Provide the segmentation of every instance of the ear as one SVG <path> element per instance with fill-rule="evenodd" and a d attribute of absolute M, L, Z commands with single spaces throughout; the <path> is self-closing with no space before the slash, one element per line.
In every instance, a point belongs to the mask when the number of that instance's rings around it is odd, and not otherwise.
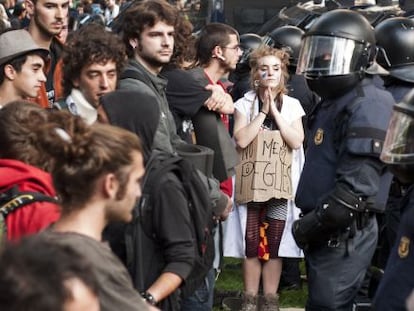
<path fill-rule="evenodd" d="M 75 88 L 79 88 L 80 83 L 79 82 L 79 78 L 75 78 L 72 82 L 72 83 Z"/>
<path fill-rule="evenodd" d="M 35 11 L 35 3 L 31 0 L 25 0 L 25 6 L 27 13 L 31 16 L 33 16 Z"/>
<path fill-rule="evenodd" d="M 4 76 L 9 80 L 13 81 L 15 78 L 17 73 L 13 66 L 9 64 L 6 64 L 4 67 Z"/>
<path fill-rule="evenodd" d="M 129 43 L 133 50 L 134 48 L 134 50 L 138 47 L 139 43 L 139 42 L 137 38 L 132 38 L 134 39 L 129 39 Z"/>
<path fill-rule="evenodd" d="M 119 188 L 119 183 L 116 177 L 113 173 L 109 173 L 104 176 L 103 184 L 103 188 L 104 196 L 110 199 L 115 199 Z"/>
<path fill-rule="evenodd" d="M 215 46 L 213 50 L 212 49 L 212 53 L 211 57 L 214 58 L 221 58 L 218 56 L 223 56 L 223 49 L 219 46 Z"/>

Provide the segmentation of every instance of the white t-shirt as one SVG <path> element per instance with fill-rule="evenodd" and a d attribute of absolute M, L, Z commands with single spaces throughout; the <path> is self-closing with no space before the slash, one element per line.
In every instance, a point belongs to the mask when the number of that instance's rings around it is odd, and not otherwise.
<path fill-rule="evenodd" d="M 242 204 L 234 207 L 225 223 L 224 232 L 224 256 L 244 258 L 245 254 L 245 239 L 247 215 L 246 205 Z M 294 199 L 290 199 L 288 203 L 287 215 L 278 254 L 281 257 L 291 257 L 298 258 L 303 257 L 303 252 L 297 246 L 292 235 L 292 228 L 293 222 L 299 218 L 300 209 L 295 206 Z M 247 93 L 235 103 L 235 107 L 242 115 L 246 116 L 248 124 L 259 112 L 259 102 L 254 91 L 251 91 Z M 296 99 L 287 95 L 283 95 L 283 102 L 281 115 L 289 124 L 305 115 L 305 113 L 299 101 Z M 303 146 L 300 148 L 292 151 L 292 194 L 295 195 L 300 176 L 304 162 Z M 233 185 L 235 180 L 233 178 Z"/>

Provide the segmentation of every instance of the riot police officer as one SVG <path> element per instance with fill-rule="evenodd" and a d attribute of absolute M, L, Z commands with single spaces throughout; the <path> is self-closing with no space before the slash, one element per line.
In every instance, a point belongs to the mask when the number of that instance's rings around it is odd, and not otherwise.
<path fill-rule="evenodd" d="M 391 252 L 383 278 L 382 278 L 374 300 L 374 310 L 378 311 L 399 310 L 413 310 L 411 309 L 406 309 L 406 300 L 413 293 L 414 285 L 414 279 L 412 276 L 414 272 L 414 228 L 413 224 L 414 220 L 414 111 L 414 90 L 411 90 L 401 102 L 395 105 L 393 115 L 390 122 L 381 158 L 389 166 L 395 177 L 399 179 L 401 183 L 405 184 L 408 190 L 404 196 L 401 203 L 402 215 L 396 242 Z"/>
<path fill-rule="evenodd" d="M 392 93 L 396 102 L 400 102 L 405 95 L 414 87 L 414 20 L 404 17 L 394 17 L 383 21 L 375 27 L 375 34 L 379 51 L 377 58 L 377 62 L 389 72 L 388 76 L 383 77 L 386 89 Z"/>
<path fill-rule="evenodd" d="M 414 20 L 403 17 L 395 17 L 384 20 L 375 27 L 375 32 L 378 50 L 377 61 L 382 67 L 388 71 L 388 75 L 382 76 L 385 89 L 393 95 L 395 102 L 400 102 L 407 93 L 414 88 Z M 378 261 L 377 266 L 383 269 L 389 254 L 391 248 L 395 241 L 400 218 L 400 203 L 406 190 L 404 184 L 403 186 L 395 177 L 391 185 L 386 211 L 382 217 L 383 221 L 384 234 L 380 235 Z"/>
<path fill-rule="evenodd" d="M 324 13 L 311 27 L 305 35 L 296 72 L 304 74 L 310 88 L 320 96 L 321 100 L 314 115 L 314 119 L 310 121 L 305 164 L 296 193 L 296 205 L 301 208 L 304 216 L 294 224 L 293 233 L 298 244 L 304 248 L 307 263 L 308 285 L 308 297 L 306 310 L 318 311 L 323 310 L 352 310 L 353 301 L 363 280 L 376 247 L 378 230 L 374 212 L 384 209 L 386 198 L 381 197 L 380 184 L 387 188 L 390 181 L 381 180 L 386 166 L 379 159 L 394 100 L 390 93 L 375 87 L 371 79 L 365 75 L 366 68 L 373 62 L 375 53 L 375 37 L 373 28 L 365 18 L 355 11 L 340 9 Z"/>
<path fill-rule="evenodd" d="M 276 28 L 272 31 L 267 34 L 263 37 L 263 44 L 279 49 L 285 49 L 290 54 L 289 73 L 296 71 L 300 50 L 302 43 L 302 39 L 305 33 L 302 29 L 296 26 L 289 25 L 285 25 Z"/>

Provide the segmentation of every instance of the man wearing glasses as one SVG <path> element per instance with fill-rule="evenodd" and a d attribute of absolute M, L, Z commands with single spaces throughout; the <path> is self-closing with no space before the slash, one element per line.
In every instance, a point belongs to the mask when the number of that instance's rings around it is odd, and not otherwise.
<path fill-rule="evenodd" d="M 234 106 L 231 96 L 226 92 L 226 88 L 222 81 L 229 73 L 235 69 L 242 52 L 239 45 L 239 34 L 233 27 L 222 23 L 211 23 L 202 28 L 195 44 L 195 51 L 197 67 L 189 70 L 167 67 L 162 73 L 168 79 L 167 92 L 168 103 L 177 123 L 177 128 L 183 128 L 180 132 L 185 140 L 189 136 L 195 138 L 195 143 L 214 149 L 213 176 L 220 181 L 220 190 L 228 196 L 232 198 L 232 175 L 234 175 L 234 168 L 238 161 L 238 157 L 228 131 L 229 121 L 229 115 L 233 114 Z M 187 298 L 182 301 L 182 311 L 193 310 L 211 310 L 213 302 L 215 268 L 213 266 L 204 283 L 193 296 Z M 194 129 L 194 136 L 186 134 L 185 128 L 190 130 Z M 192 125 L 183 126 L 189 119 Z"/>

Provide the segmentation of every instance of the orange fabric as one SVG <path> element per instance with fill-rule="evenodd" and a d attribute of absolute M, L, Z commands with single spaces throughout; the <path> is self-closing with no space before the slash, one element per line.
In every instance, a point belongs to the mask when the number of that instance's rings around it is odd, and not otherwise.
<path fill-rule="evenodd" d="M 262 222 L 259 229 L 260 235 L 260 240 L 258 250 L 258 258 L 264 261 L 268 261 L 270 258 L 269 248 L 268 243 L 266 232 L 267 228 L 269 227 L 269 223 L 265 222 Z"/>
<path fill-rule="evenodd" d="M 54 74 L 54 84 L 55 96 L 55 100 L 59 100 L 64 98 L 64 93 L 63 86 L 62 81 L 63 83 L 63 64 L 62 59 L 59 59 L 58 64 L 57 62 Z"/>
<path fill-rule="evenodd" d="M 58 37 L 54 37 L 51 44 L 51 48 L 56 52 L 58 56 L 58 60 L 55 66 L 53 76 L 53 83 L 55 95 L 55 101 L 57 101 L 64 98 L 63 87 L 62 83 L 63 79 L 63 63 L 61 57 L 61 52 L 63 48 L 63 43 Z M 31 100 L 39 105 L 44 108 L 51 108 L 48 99 L 46 89 L 46 84 L 42 83 L 41 89 L 39 91 L 37 98 Z M 45 63 L 45 75 L 50 69 L 50 62 Z"/>
<path fill-rule="evenodd" d="M 55 70 L 53 76 L 54 89 L 55 93 L 55 99 L 56 101 L 63 98 L 64 97 L 63 90 L 62 79 L 63 81 L 63 64 L 61 59 L 60 58 L 57 64 L 56 63 Z M 46 87 L 46 83 L 42 83 L 41 89 L 39 91 L 37 98 L 32 100 L 33 101 L 41 106 L 41 107 L 46 108 L 50 108 L 49 102 L 47 96 Z"/>

